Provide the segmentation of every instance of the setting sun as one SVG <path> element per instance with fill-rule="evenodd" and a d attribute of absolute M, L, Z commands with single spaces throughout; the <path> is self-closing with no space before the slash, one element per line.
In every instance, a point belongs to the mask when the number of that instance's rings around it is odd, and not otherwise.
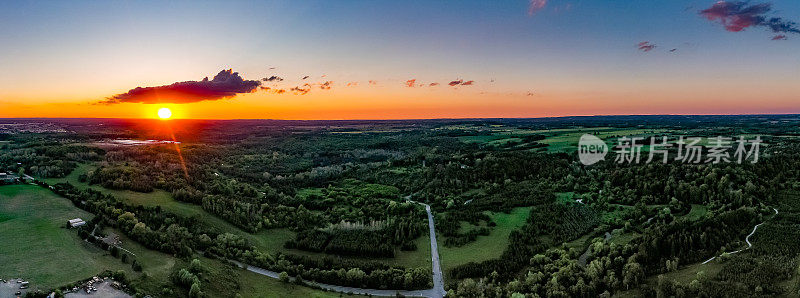
<path fill-rule="evenodd" d="M 172 116 L 172 112 L 169 108 L 163 107 L 165 108 L 161 108 L 158 110 L 158 114 L 159 118 L 164 119 L 168 119 Z"/>

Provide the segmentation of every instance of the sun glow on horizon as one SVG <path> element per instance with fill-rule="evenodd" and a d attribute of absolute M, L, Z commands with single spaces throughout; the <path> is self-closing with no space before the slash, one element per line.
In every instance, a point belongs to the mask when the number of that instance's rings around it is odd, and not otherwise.
<path fill-rule="evenodd" d="M 172 112 L 169 108 L 163 107 L 164 108 L 160 108 L 157 113 L 159 118 L 165 120 L 171 118 L 172 114 Z"/>

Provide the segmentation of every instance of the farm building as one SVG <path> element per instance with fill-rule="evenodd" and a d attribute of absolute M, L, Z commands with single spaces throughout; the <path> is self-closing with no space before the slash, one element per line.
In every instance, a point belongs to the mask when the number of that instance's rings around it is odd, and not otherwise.
<path fill-rule="evenodd" d="M 73 228 L 85 225 L 86 223 L 85 221 L 79 218 L 75 218 L 75 219 L 68 220 L 68 225 Z"/>

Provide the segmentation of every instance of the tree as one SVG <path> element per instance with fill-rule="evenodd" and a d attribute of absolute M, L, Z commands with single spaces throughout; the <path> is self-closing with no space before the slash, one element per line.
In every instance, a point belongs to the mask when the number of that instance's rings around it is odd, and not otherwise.
<path fill-rule="evenodd" d="M 193 259 L 190 263 L 189 267 L 189 271 L 195 274 L 196 274 L 200 273 L 204 271 L 204 268 L 199 259 Z"/>
<path fill-rule="evenodd" d="M 189 296 L 194 298 L 203 296 L 200 288 L 199 282 L 194 282 L 196 283 L 192 283 L 189 293 Z"/>
<path fill-rule="evenodd" d="M 623 270 L 623 283 L 626 287 L 626 289 L 630 289 L 630 286 L 634 286 L 638 284 L 644 276 L 644 272 L 639 263 L 631 261 L 624 265 Z"/>
<path fill-rule="evenodd" d="M 140 263 L 135 259 L 132 262 L 131 266 L 134 271 L 140 272 L 142 271 L 142 267 Z"/>

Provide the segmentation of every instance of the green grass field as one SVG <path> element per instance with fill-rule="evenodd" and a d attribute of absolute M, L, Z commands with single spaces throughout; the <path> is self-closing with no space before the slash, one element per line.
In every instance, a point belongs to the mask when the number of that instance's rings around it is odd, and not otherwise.
<path fill-rule="evenodd" d="M 0 278 L 23 278 L 30 281 L 33 289 L 44 290 L 93 276 L 105 270 L 124 270 L 131 274 L 130 266 L 112 257 L 106 252 L 80 239 L 76 232 L 65 228 L 66 220 L 78 217 L 88 221 L 92 215 L 73 206 L 71 202 L 57 196 L 48 190 L 37 186 L 29 185 L 0 186 L 0 242 Z"/>
<path fill-rule="evenodd" d="M 442 268 L 445 273 L 451 268 L 470 262 L 477 262 L 497 258 L 502 254 L 508 244 L 508 238 L 511 232 L 519 228 L 524 225 L 528 217 L 532 207 L 519 207 L 513 209 L 510 214 L 500 213 L 490 213 L 489 216 L 498 225 L 493 228 L 488 236 L 479 236 L 476 241 L 472 242 L 460 247 L 445 247 L 442 238 L 437 238 L 439 246 L 440 260 Z"/>
<path fill-rule="evenodd" d="M 520 136 L 536 134 L 545 136 L 546 138 L 540 142 L 548 145 L 548 151 L 553 152 L 569 152 L 577 150 L 577 145 L 578 141 L 583 134 L 592 134 L 604 140 L 612 146 L 611 142 L 613 138 L 624 136 L 633 137 L 635 136 L 642 137 L 655 134 L 661 134 L 669 132 L 671 130 L 663 129 L 618 128 L 614 127 L 596 127 L 586 128 L 582 127 L 558 129 L 546 130 L 527 130 L 503 127 L 496 127 L 490 128 L 480 127 L 481 130 L 491 133 L 487 135 L 463 136 L 458 137 L 462 142 L 469 143 L 484 143 L 499 146 L 511 141 L 521 141 Z M 448 129 L 475 129 L 475 127 L 452 127 Z M 644 146 L 641 151 L 646 152 L 649 150 L 649 146 Z"/>
<path fill-rule="evenodd" d="M 573 203 L 577 202 L 574 200 L 582 198 L 580 194 L 576 194 L 573 192 L 557 192 L 559 193 L 555 193 L 557 201 L 564 203 Z"/>
<path fill-rule="evenodd" d="M 344 294 L 313 289 L 308 287 L 286 283 L 274 279 L 268 278 L 252 272 L 244 270 L 240 270 L 239 279 L 241 286 L 239 294 L 243 297 L 299 297 L 322 298 L 347 297 L 364 297 L 362 296 L 348 295 Z"/>
<path fill-rule="evenodd" d="M 693 204 L 692 203 L 690 212 L 684 217 L 690 220 L 695 221 L 700 219 L 707 214 L 707 207 L 703 205 Z"/>
<path fill-rule="evenodd" d="M 121 238 L 122 247 L 134 254 L 136 259 L 143 266 L 143 273 L 134 272 L 129 264 L 125 264 L 105 251 L 80 239 L 75 232 L 64 227 L 67 220 L 78 217 L 88 221 L 92 215 L 73 206 L 71 202 L 54 194 L 47 189 L 32 185 L 0 186 L 0 261 L 1 267 L 0 278 L 23 278 L 30 281 L 32 290 L 48 290 L 96 275 L 105 270 L 124 270 L 133 285 L 148 293 L 158 294 L 165 283 L 169 282 L 169 274 L 175 270 L 187 266 L 187 260 L 177 259 L 170 255 L 148 249 L 112 229 L 107 228 L 104 232 L 114 232 Z M 341 297 L 337 294 L 300 286 L 288 284 L 243 270 L 235 270 L 241 284 L 241 289 L 206 289 L 207 293 L 217 297 L 233 297 L 237 291 L 242 297 Z M 228 265 L 216 260 L 203 259 L 203 263 L 214 273 L 223 271 Z"/>
<path fill-rule="evenodd" d="M 136 242 L 128 238 L 118 231 L 107 227 L 104 231 L 106 233 L 112 232 L 119 236 L 122 243 L 120 246 L 134 254 L 135 259 L 142 265 L 142 272 L 146 273 L 149 277 L 145 279 L 138 279 L 131 281 L 134 286 L 149 293 L 158 293 L 164 282 L 169 282 L 169 275 L 177 265 L 184 265 L 185 261 L 179 260 L 168 254 L 148 249 Z"/>
<path fill-rule="evenodd" d="M 584 129 L 568 131 L 561 131 L 554 133 L 543 133 L 548 137 L 540 142 L 548 145 L 548 150 L 552 152 L 568 152 L 577 150 L 577 145 L 580 138 L 583 134 L 592 134 L 604 140 L 610 147 L 616 145 L 611 143 L 613 138 L 624 136 L 631 137 L 637 136 L 642 137 L 649 135 L 666 133 L 670 131 L 663 129 L 647 129 L 625 128 L 586 128 Z M 641 151 L 647 151 L 649 146 L 645 146 Z"/>
<path fill-rule="evenodd" d="M 207 215 L 201 206 L 174 200 L 169 192 L 161 190 L 155 190 L 149 193 L 144 193 L 126 190 L 118 190 L 106 189 L 99 185 L 90 185 L 84 182 L 80 182 L 78 177 L 95 168 L 92 164 L 81 164 L 72 172 L 64 178 L 47 178 L 43 180 L 49 184 L 53 184 L 67 182 L 79 188 L 89 188 L 109 194 L 117 197 L 132 205 L 155 206 L 160 206 L 165 210 L 184 216 L 192 216 L 199 215 L 204 218 Z"/>

